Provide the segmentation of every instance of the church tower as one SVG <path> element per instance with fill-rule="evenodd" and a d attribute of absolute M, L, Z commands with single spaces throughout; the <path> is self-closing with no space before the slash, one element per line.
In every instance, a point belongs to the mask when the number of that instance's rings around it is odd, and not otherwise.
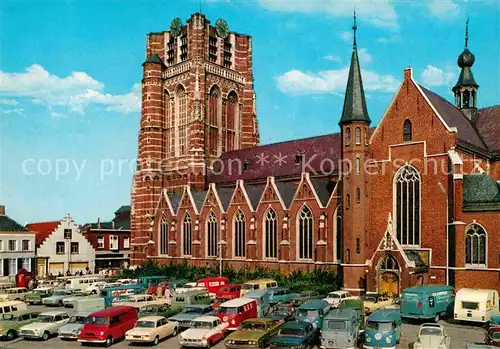
<path fill-rule="evenodd" d="M 477 102 L 477 92 L 479 85 L 475 82 L 471 68 L 475 62 L 475 58 L 468 48 L 468 29 L 469 19 L 466 23 L 465 42 L 465 47 L 463 51 L 459 56 L 457 62 L 458 66 L 462 69 L 458 81 L 452 90 L 454 94 L 456 107 L 462 110 L 462 111 L 472 122 L 476 122 Z"/>
<path fill-rule="evenodd" d="M 363 293 L 366 289 L 365 273 L 366 249 L 366 240 L 369 218 L 369 205 L 368 196 L 369 180 L 368 175 L 364 169 L 364 165 L 369 157 L 369 126 L 371 122 L 367 110 L 357 50 L 356 32 L 357 28 L 356 19 L 355 12 L 353 29 L 354 33 L 352 54 L 342 116 L 339 124 L 341 128 L 343 169 L 342 184 L 342 212 L 343 216 L 342 239 L 342 251 L 343 289 L 355 294 Z"/>
<path fill-rule="evenodd" d="M 170 30 L 147 34 L 146 59 L 143 65 L 142 90 L 142 108 L 140 124 L 137 166 L 132 185 L 131 244 L 131 264 L 135 265 L 146 258 L 153 243 L 154 211 L 163 190 L 181 192 L 184 185 L 190 184 L 193 190 L 204 190 L 207 186 L 207 175 L 214 161 L 224 152 L 259 145 L 259 138 L 256 115 L 252 65 L 252 46 L 251 37 L 230 31 L 227 23 L 222 19 L 218 19 L 213 27 L 203 14 L 195 12 L 185 24 L 177 17 L 171 22 Z"/>

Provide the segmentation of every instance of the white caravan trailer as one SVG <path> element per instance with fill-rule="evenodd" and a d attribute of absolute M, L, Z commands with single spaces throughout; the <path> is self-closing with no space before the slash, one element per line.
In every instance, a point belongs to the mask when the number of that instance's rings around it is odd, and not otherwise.
<path fill-rule="evenodd" d="M 455 299 L 454 312 L 454 319 L 458 320 L 485 323 L 489 321 L 492 316 L 500 314 L 499 301 L 499 295 L 497 290 L 488 290 L 464 288 L 457 291 Z"/>

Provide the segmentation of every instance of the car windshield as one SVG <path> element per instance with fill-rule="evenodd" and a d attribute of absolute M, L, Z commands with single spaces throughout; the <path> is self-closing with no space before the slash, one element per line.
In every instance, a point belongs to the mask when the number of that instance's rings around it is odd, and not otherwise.
<path fill-rule="evenodd" d="M 48 323 L 53 322 L 54 317 L 51 315 L 39 315 L 37 319 L 39 321 L 37 322 Z"/>
<path fill-rule="evenodd" d="M 187 308 L 184 308 L 182 312 L 184 313 L 197 314 L 201 314 L 203 309 L 202 308 L 198 308 L 192 307 L 194 308 L 185 307 Z"/>
<path fill-rule="evenodd" d="M 420 330 L 420 336 L 426 336 L 424 335 L 433 336 L 442 336 L 442 332 L 441 329 L 437 328 L 427 327 L 425 327 Z"/>
<path fill-rule="evenodd" d="M 392 329 L 392 323 L 390 322 L 382 322 L 368 321 L 367 325 L 366 327 L 370 329 L 381 331 L 386 331 Z"/>
<path fill-rule="evenodd" d="M 305 336 L 305 331 L 302 329 L 292 328 L 288 328 L 284 327 L 286 328 L 282 328 L 279 333 L 280 336 L 297 336 L 301 337 Z"/>
<path fill-rule="evenodd" d="M 151 321 L 137 321 L 135 327 L 140 328 L 154 328 L 156 323 L 157 322 Z"/>
<path fill-rule="evenodd" d="M 39 295 L 46 294 L 49 292 L 46 290 L 35 290 L 34 289 L 33 294 Z"/>
<path fill-rule="evenodd" d="M 257 285 L 251 284 L 243 284 L 242 287 L 245 290 L 252 290 L 254 289 L 254 285 L 255 286 L 259 287 Z"/>
<path fill-rule="evenodd" d="M 236 307 L 220 307 L 219 312 L 225 314 L 237 314 L 238 312 L 238 308 Z"/>
<path fill-rule="evenodd" d="M 258 322 L 243 322 L 241 325 L 240 330 L 247 331 L 264 331 L 266 330 L 266 326 L 264 323 Z"/>
<path fill-rule="evenodd" d="M 58 296 L 62 296 L 68 294 L 64 291 L 56 291 L 55 290 L 54 295 Z"/>
<path fill-rule="evenodd" d="M 147 313 L 155 313 L 159 310 L 158 309 L 157 307 L 148 306 L 146 307 L 142 307 L 140 310 L 140 312 Z"/>
<path fill-rule="evenodd" d="M 340 295 L 339 295 L 335 293 L 331 293 L 327 296 L 330 298 L 340 298 Z"/>
<path fill-rule="evenodd" d="M 191 323 L 191 328 L 202 329 L 210 329 L 212 328 L 212 324 L 210 322 L 200 321 L 195 321 Z"/>
<path fill-rule="evenodd" d="M 298 316 L 303 317 L 310 318 L 317 317 L 318 315 L 318 310 L 300 309 L 298 311 Z"/>
<path fill-rule="evenodd" d="M 272 313 L 274 314 L 281 315 L 288 315 L 290 312 L 288 307 L 275 307 Z"/>
<path fill-rule="evenodd" d="M 365 295 L 360 298 L 364 301 L 372 302 L 376 302 L 376 297 L 374 296 L 369 296 Z"/>
<path fill-rule="evenodd" d="M 87 317 L 85 321 L 85 324 L 92 324 L 101 325 L 105 325 L 109 323 L 109 319 L 106 317 Z"/>
<path fill-rule="evenodd" d="M 347 326 L 347 322 L 345 321 L 330 320 L 327 324 L 328 329 L 335 330 L 345 330 Z"/>
<path fill-rule="evenodd" d="M 86 317 L 84 316 L 71 316 L 69 320 L 69 323 L 82 324 L 84 324 Z"/>

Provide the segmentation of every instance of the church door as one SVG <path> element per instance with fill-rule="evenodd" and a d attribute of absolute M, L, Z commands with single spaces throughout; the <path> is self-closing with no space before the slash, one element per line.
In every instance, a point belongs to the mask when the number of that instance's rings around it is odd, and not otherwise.
<path fill-rule="evenodd" d="M 379 277 L 378 284 L 378 292 L 382 294 L 386 293 L 390 295 L 399 295 L 399 288 L 400 276 L 399 265 L 396 259 L 390 255 L 385 255 L 382 259 L 380 264 L 378 273 Z"/>

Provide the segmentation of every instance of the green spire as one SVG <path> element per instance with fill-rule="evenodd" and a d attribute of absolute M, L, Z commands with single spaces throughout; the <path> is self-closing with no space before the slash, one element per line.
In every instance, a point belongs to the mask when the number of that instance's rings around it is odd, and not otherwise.
<path fill-rule="evenodd" d="M 339 123 L 340 125 L 351 122 L 358 121 L 363 121 L 369 124 L 371 123 L 367 110 L 365 97 L 357 50 L 356 30 L 357 32 L 356 14 L 354 10 L 353 37 L 353 47 L 350 67 L 342 115 L 341 119 Z"/>

